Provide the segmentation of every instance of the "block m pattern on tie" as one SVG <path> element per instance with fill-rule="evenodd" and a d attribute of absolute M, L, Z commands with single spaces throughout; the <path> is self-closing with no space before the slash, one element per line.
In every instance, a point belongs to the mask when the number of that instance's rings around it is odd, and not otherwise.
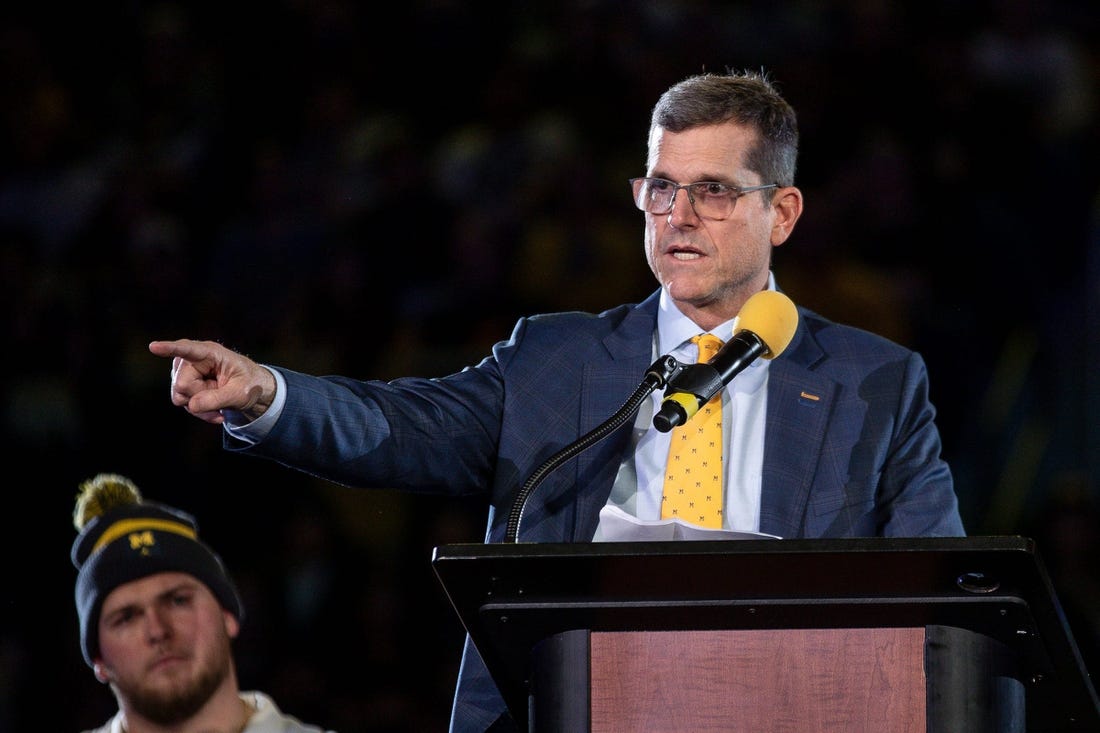
<path fill-rule="evenodd" d="M 661 506 L 661 518 L 674 517 L 700 526 L 719 528 L 723 527 L 723 483 L 724 479 L 722 441 L 722 392 L 720 391 L 685 423 L 677 426 L 672 431 Z M 723 340 L 709 334 L 702 334 L 691 338 L 699 347 L 698 363 L 709 361 L 723 345 Z"/>

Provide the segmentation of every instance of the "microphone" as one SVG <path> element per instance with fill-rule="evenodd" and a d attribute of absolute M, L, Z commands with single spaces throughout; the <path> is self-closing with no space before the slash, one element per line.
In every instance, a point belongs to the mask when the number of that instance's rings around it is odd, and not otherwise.
<path fill-rule="evenodd" d="M 759 357 L 771 360 L 784 351 L 792 339 L 798 324 L 797 309 L 789 297 L 779 291 L 765 290 L 757 293 L 748 299 L 734 321 L 732 338 L 706 363 L 686 366 L 669 384 L 660 409 L 653 419 L 653 424 L 660 432 L 667 432 L 691 418 L 701 407 L 728 385 L 731 380 Z"/>

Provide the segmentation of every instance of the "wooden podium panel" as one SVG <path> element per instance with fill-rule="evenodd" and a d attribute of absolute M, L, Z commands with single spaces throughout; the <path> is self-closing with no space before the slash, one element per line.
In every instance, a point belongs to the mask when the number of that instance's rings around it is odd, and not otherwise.
<path fill-rule="evenodd" d="M 734 720 L 738 733 L 829 733 L 925 733 L 927 729 L 924 660 L 925 631 L 917 628 L 877 628 L 869 629 L 724 630 L 720 631 L 600 632 L 590 634 L 591 733 L 647 733 L 654 732 L 728 733 Z"/>

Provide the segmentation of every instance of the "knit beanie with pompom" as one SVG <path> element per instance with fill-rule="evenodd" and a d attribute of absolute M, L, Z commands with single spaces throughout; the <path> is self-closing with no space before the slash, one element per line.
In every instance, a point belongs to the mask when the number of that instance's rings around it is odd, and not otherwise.
<path fill-rule="evenodd" d="M 78 571 L 75 598 L 79 619 L 82 653 L 90 667 L 99 653 L 98 624 L 103 601 L 109 593 L 120 585 L 160 572 L 180 572 L 190 574 L 208 587 L 224 608 L 240 620 L 243 616 L 243 608 L 238 591 L 218 555 L 199 539 L 197 522 L 190 514 L 165 505 L 144 501 L 137 485 L 122 475 L 103 473 L 81 484 L 72 522 L 79 533 L 71 549 L 71 559 Z"/>

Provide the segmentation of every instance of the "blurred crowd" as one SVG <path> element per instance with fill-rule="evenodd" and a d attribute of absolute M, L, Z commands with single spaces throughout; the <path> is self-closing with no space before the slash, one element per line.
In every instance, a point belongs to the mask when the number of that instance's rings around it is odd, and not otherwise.
<path fill-rule="evenodd" d="M 106 720 L 114 703 L 80 659 L 73 594 L 71 510 L 79 482 L 103 470 L 131 475 L 149 497 L 192 511 L 245 592 L 246 619 L 238 647 L 243 687 L 265 689 L 290 713 L 345 733 L 445 730 L 463 631 L 430 567 L 433 546 L 482 539 L 485 506 L 469 501 L 352 490 L 221 451 L 219 431 L 170 406 L 168 365 L 145 350 L 150 339 L 209 338 L 299 371 L 379 377 L 444 374 L 480 360 L 522 314 L 563 309 L 595 310 L 644 298 L 655 286 L 641 251 L 642 218 L 630 202 L 626 178 L 643 173 L 649 110 L 663 88 L 692 72 L 764 67 L 800 113 L 806 213 L 774 264 L 779 285 L 796 301 L 834 319 L 873 329 L 921 352 L 930 365 L 932 392 L 969 533 L 1035 536 L 1086 661 L 1100 670 L 1100 496 L 1100 43 L 1100 14 L 1087 3 L 1016 0 L 800 2 L 721 1 L 494 3 L 423 0 L 379 7 L 345 0 L 291 1 L 233 7 L 202 1 L 8 7 L 0 31 L 0 251 L 4 308 L 0 424 L 9 471 L 4 593 L 0 603 L 0 730 L 77 730 Z"/>

